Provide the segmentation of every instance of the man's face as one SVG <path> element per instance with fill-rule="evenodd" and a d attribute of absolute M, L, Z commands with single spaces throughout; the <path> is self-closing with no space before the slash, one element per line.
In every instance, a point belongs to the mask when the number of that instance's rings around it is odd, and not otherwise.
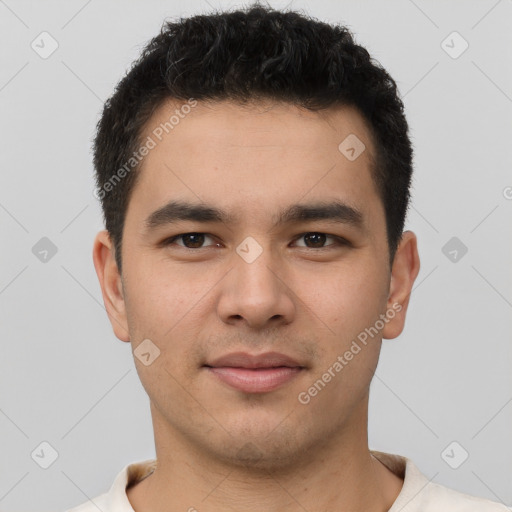
<path fill-rule="evenodd" d="M 153 130 L 168 120 L 180 104 L 168 102 L 159 109 L 147 125 L 142 141 L 151 136 L 157 144 L 146 156 L 126 214 L 122 254 L 123 267 L 122 298 L 116 310 L 108 308 L 118 338 L 131 341 L 134 351 L 143 340 L 159 348 L 161 354 L 146 366 L 155 354 L 135 359 L 139 377 L 150 398 L 157 442 L 172 436 L 192 443 L 206 453 L 228 461 L 254 462 L 266 466 L 291 464 L 334 437 L 359 435 L 366 430 L 369 385 L 378 360 L 383 333 L 401 331 L 403 315 L 387 315 L 384 329 L 376 321 L 389 311 L 390 273 L 384 209 L 370 173 L 370 154 L 376 154 L 363 118 L 353 108 L 341 108 L 319 114 L 280 104 L 246 108 L 230 103 L 198 104 L 158 141 Z M 172 201 L 217 209 L 231 216 L 223 221 L 195 219 L 161 223 L 170 216 L 154 215 L 151 229 L 146 219 Z M 334 202 L 343 203 L 337 218 L 317 215 L 278 217 L 293 206 L 327 205 Z M 352 133 L 367 147 L 354 161 L 351 149 L 338 146 Z M 270 356 L 267 360 L 249 359 L 270 352 L 285 355 L 289 361 Z M 245 353 L 246 359 L 217 360 L 232 353 Z M 124 325 L 130 336 L 123 335 L 120 326 Z"/>

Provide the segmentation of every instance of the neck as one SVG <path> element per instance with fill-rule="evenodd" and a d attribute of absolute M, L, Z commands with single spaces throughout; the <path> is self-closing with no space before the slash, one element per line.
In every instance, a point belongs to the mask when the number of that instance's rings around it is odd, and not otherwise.
<path fill-rule="evenodd" d="M 154 473 L 127 491 L 128 498 L 136 512 L 163 512 L 171 509 L 195 512 L 213 512 L 231 510 L 239 512 L 253 512 L 263 510 L 270 512 L 298 512 L 318 510 L 339 510 L 385 512 L 389 510 L 401 490 L 403 482 L 369 452 L 367 438 L 367 408 L 362 404 L 361 411 L 354 411 L 352 425 L 327 441 L 317 443 L 292 464 L 278 467 L 258 468 L 232 464 L 219 460 L 194 446 L 166 424 L 152 407 L 158 463 Z"/>

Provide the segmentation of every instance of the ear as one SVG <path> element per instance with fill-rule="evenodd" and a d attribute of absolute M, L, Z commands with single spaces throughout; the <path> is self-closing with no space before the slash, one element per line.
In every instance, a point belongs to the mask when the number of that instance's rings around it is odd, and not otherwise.
<path fill-rule="evenodd" d="M 129 342 L 130 340 L 127 321 L 126 309 L 121 278 L 115 259 L 115 251 L 107 230 L 103 230 L 96 235 L 93 248 L 93 258 L 94 264 L 101 288 L 105 307 L 116 337 L 122 341 Z"/>
<path fill-rule="evenodd" d="M 384 339 L 392 339 L 398 337 L 403 330 L 405 323 L 406 314 L 413 285 L 420 268 L 420 262 L 417 247 L 417 239 L 415 234 L 410 231 L 405 231 L 402 236 L 400 243 L 395 254 L 391 274 L 390 289 L 387 304 L 387 311 L 395 311 L 394 318 L 387 315 L 390 319 L 383 329 L 382 334 Z"/>

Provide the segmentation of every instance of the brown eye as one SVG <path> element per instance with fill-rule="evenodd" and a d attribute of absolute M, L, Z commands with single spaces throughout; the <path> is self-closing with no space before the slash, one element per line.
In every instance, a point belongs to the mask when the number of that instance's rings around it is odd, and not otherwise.
<path fill-rule="evenodd" d="M 197 249 L 202 248 L 206 238 L 212 238 L 204 233 L 186 233 L 184 234 L 177 235 L 168 239 L 164 243 L 164 245 L 171 245 L 177 240 L 181 240 L 183 244 L 175 244 L 184 248 L 193 249 Z"/>
<path fill-rule="evenodd" d="M 313 247 L 323 246 L 325 244 L 326 238 L 327 238 L 325 234 L 319 233 L 309 233 L 304 236 L 304 237 L 306 244 L 311 243 Z"/>
<path fill-rule="evenodd" d="M 305 239 L 306 245 L 298 245 L 299 247 L 316 248 L 322 249 L 328 247 L 335 245 L 342 245 L 343 243 L 342 239 L 334 236 L 323 233 L 317 232 L 309 232 L 301 235 L 297 240 Z M 324 245 L 327 239 L 333 239 L 335 243 Z"/>

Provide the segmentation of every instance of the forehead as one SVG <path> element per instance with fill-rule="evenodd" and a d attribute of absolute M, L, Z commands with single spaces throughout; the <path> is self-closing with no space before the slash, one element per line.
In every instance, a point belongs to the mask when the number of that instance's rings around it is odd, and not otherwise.
<path fill-rule="evenodd" d="M 174 199 L 187 199 L 216 205 L 227 211 L 264 215 L 267 211 L 270 219 L 285 205 L 298 203 L 300 199 L 310 200 L 339 199 L 359 209 L 382 208 L 371 173 L 375 152 L 370 133 L 363 118 L 354 107 L 337 107 L 318 112 L 309 111 L 290 104 L 262 101 L 241 105 L 226 101 L 218 102 L 197 102 L 168 100 L 157 109 L 142 131 L 141 141 L 152 141 L 152 148 L 144 158 L 139 169 L 140 175 L 132 197 L 143 212 L 148 213 Z"/>
<path fill-rule="evenodd" d="M 252 100 L 244 104 L 227 101 L 204 101 L 168 99 L 159 106 L 142 130 L 142 137 L 150 136 L 158 143 L 172 143 L 172 135 L 182 143 L 197 144 L 199 136 L 207 132 L 208 142 L 225 144 L 227 135 L 231 140 L 232 146 L 257 147 L 259 143 L 270 148 L 269 133 L 278 145 L 301 146 L 303 142 L 314 143 L 323 146 L 335 144 L 342 137 L 353 134 L 365 141 L 367 151 L 364 156 L 373 156 L 374 152 L 373 143 L 366 122 L 356 108 L 351 106 L 334 106 L 327 109 L 313 111 L 302 108 L 294 104 L 267 100 Z"/>

